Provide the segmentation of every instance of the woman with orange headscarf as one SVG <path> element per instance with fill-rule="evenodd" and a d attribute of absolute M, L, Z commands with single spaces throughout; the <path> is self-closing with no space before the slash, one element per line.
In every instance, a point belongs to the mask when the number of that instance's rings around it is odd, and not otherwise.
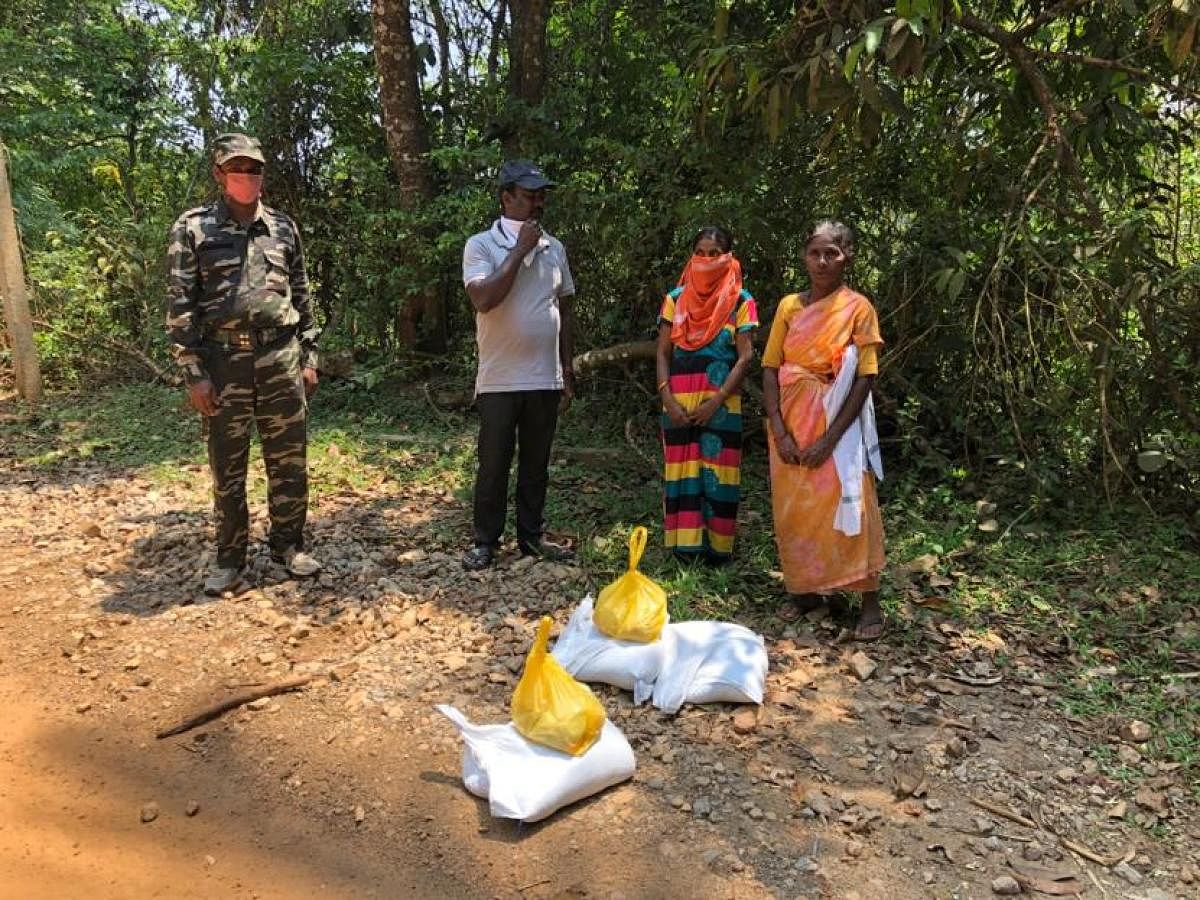
<path fill-rule="evenodd" d="M 666 546 L 679 557 L 721 564 L 731 557 L 739 498 L 742 427 L 739 389 L 753 359 L 752 331 L 759 326 L 755 301 L 743 286 L 740 262 L 732 255 L 732 237 L 723 227 L 705 227 L 694 237 L 692 258 L 686 264 L 678 286 L 667 295 L 661 308 L 657 358 L 658 391 L 663 403 L 662 431 L 664 451 L 664 527 Z"/>

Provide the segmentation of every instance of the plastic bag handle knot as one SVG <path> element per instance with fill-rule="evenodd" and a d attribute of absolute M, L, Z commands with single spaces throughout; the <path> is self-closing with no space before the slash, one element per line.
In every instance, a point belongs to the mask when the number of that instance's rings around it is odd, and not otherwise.
<path fill-rule="evenodd" d="M 550 616 L 544 616 L 540 619 L 534 643 L 528 656 L 528 662 L 533 663 L 541 660 L 548 652 L 548 643 L 550 632 L 552 625 L 552 620 Z"/>
<path fill-rule="evenodd" d="M 636 526 L 632 532 L 629 541 L 629 570 L 633 571 L 637 569 L 646 547 L 648 536 L 647 529 L 643 526 Z"/>

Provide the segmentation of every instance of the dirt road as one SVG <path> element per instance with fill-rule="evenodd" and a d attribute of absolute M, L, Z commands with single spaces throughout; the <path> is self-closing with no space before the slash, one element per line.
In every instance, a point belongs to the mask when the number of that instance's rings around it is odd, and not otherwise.
<path fill-rule="evenodd" d="M 451 702 L 479 721 L 501 721 L 538 617 L 548 611 L 562 620 L 589 585 L 587 572 L 508 559 L 493 573 L 466 576 L 436 537 L 466 514 L 437 487 L 374 488 L 326 498 L 312 514 L 313 544 L 331 565 L 318 581 L 290 582 L 260 552 L 253 561 L 254 587 L 239 597 L 208 602 L 198 591 L 209 552 L 205 477 L 164 486 L 132 472 L 83 463 L 49 473 L 12 464 L 0 476 L 0 896 L 26 898 L 259 897 L 552 898 L 983 897 L 1018 865 L 1041 863 L 1122 897 L 1189 896 L 1187 842 L 1200 840 L 1188 792 L 1166 770 L 1138 785 L 1115 784 L 1088 757 L 1089 740 L 1054 712 L 1037 657 L 998 638 L 941 630 L 936 659 L 882 644 L 867 649 L 878 670 L 863 682 L 847 667 L 852 648 L 831 645 L 826 631 L 771 631 L 769 700 L 757 717 L 735 719 L 736 707 L 693 708 L 668 718 L 609 688 L 598 691 L 639 755 L 636 779 L 528 828 L 494 818 L 460 786 L 458 740 L 432 704 Z M 305 672 L 319 676 L 304 691 L 264 701 L 174 738 L 155 741 L 155 731 L 232 687 Z M 1135 825 L 1133 792 L 1151 789 L 1170 838 L 1156 842 Z M 971 806 L 972 795 L 1037 812 L 1046 830 L 1025 829 Z M 1051 830 L 1125 861 L 1126 872 L 1081 861 L 1057 847 Z M 948 680 L 937 669 L 1001 673 L 1004 679 Z M 925 783 L 913 796 L 898 784 L 915 771 Z M 1119 802 L 1130 807 L 1125 819 L 1111 815 Z"/>

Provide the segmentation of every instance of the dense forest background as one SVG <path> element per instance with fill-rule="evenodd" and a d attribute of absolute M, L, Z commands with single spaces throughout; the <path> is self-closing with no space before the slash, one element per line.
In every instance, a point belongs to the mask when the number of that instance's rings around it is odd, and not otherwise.
<path fill-rule="evenodd" d="M 860 235 L 852 281 L 877 303 L 887 344 L 879 401 L 894 454 L 934 474 L 987 461 L 1018 466 L 1046 491 L 1076 486 L 1193 512 L 1200 485 L 1200 184 L 1195 142 L 1200 116 L 1198 6 L 1186 0 L 1069 0 L 965 5 L 937 0 L 814 3 L 603 0 L 372 0 L 15 0 L 0 7 L 0 138 L 6 143 L 45 373 L 59 387 L 83 388 L 169 370 L 163 332 L 165 235 L 176 215 L 213 195 L 205 145 L 223 130 L 258 134 L 269 156 L 267 198 L 301 222 L 327 350 L 366 390 L 393 376 L 469 381 L 473 365 L 472 320 L 459 278 L 462 241 L 495 216 L 494 170 L 506 155 L 536 157 L 558 182 L 546 225 L 567 244 L 579 286 L 580 350 L 649 339 L 662 292 L 675 282 L 696 227 L 715 222 L 730 227 L 766 325 L 781 295 L 803 287 L 802 242 L 815 217 L 840 216 Z M 589 369 L 588 389 L 617 403 L 644 401 L 618 384 L 653 376 L 623 367 Z"/>

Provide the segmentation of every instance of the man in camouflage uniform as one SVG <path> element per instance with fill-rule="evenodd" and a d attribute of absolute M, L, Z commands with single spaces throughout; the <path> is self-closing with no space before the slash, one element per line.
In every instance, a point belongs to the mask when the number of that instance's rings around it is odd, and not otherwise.
<path fill-rule="evenodd" d="M 292 218 L 259 202 L 265 160 L 258 140 L 241 133 L 219 135 L 214 144 L 212 173 L 223 195 L 215 202 L 184 212 L 172 228 L 168 258 L 168 299 L 167 330 L 174 356 L 186 380 L 190 404 L 207 419 L 208 452 L 214 488 L 217 547 L 216 567 L 204 584 L 205 592 L 216 597 L 242 585 L 248 538 L 246 477 L 252 425 L 258 428 L 269 485 L 271 556 L 295 576 L 309 576 L 320 570 L 321 564 L 302 549 L 307 506 L 306 437 L 307 399 L 318 385 L 316 336 L 299 232 Z"/>

